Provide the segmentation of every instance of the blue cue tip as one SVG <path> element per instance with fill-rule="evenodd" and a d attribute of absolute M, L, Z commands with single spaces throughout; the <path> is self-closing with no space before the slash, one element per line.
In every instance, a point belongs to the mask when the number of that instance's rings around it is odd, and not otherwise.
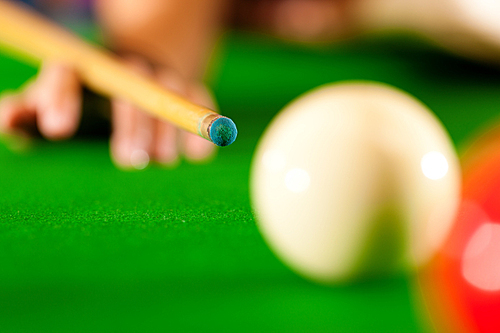
<path fill-rule="evenodd" d="M 215 120 L 211 125 L 209 131 L 209 135 L 212 142 L 218 146 L 227 146 L 231 144 L 236 140 L 237 134 L 237 129 L 235 123 L 230 119 L 226 117 L 220 117 Z"/>

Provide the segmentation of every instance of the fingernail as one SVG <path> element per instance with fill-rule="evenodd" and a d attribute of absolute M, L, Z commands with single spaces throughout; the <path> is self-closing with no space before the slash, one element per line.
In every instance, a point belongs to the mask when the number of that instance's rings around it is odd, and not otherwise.
<path fill-rule="evenodd" d="M 178 157 L 178 155 L 173 155 L 169 156 L 162 156 L 162 157 L 157 159 L 157 162 L 163 166 L 168 167 L 173 167 L 177 165 L 180 161 Z"/>
<path fill-rule="evenodd" d="M 46 113 L 42 119 L 41 129 L 44 134 L 52 139 L 56 139 L 65 137 L 71 134 L 70 132 L 73 130 L 72 124 L 70 123 L 70 119 L 63 114 L 64 113 L 59 113 L 55 111 L 51 111 Z"/>
<path fill-rule="evenodd" d="M 49 111 L 45 117 L 44 122 L 45 129 L 51 131 L 55 131 L 59 130 L 63 125 L 64 127 L 64 120 L 58 113 L 54 111 Z"/>
<path fill-rule="evenodd" d="M 170 167 L 171 166 L 176 165 L 179 161 L 177 150 L 176 146 L 173 144 L 164 144 L 164 145 L 157 147 L 157 149 L 155 155 L 155 159 L 159 164 Z"/>
<path fill-rule="evenodd" d="M 123 167 L 130 167 L 131 163 L 130 161 L 131 151 L 131 144 L 130 140 L 124 139 L 118 140 L 115 138 L 111 140 L 116 142 L 115 143 L 111 145 L 114 147 L 113 152 L 113 156 L 116 163 Z"/>
<path fill-rule="evenodd" d="M 148 166 L 150 159 L 149 154 L 144 150 L 140 149 L 136 149 L 131 153 L 130 158 L 130 163 L 135 169 L 140 170 L 144 169 Z"/>
<path fill-rule="evenodd" d="M 197 141 L 195 142 L 191 142 L 191 143 L 186 151 L 187 155 L 188 158 L 194 161 L 202 161 L 209 158 L 211 156 L 215 149 L 214 145 L 210 143 L 206 143 L 202 141 Z"/>

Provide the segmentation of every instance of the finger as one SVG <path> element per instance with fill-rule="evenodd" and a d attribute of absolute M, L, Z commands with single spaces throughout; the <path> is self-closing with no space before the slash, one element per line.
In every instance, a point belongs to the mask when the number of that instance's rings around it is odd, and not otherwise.
<path fill-rule="evenodd" d="M 157 162 L 164 165 L 174 165 L 179 159 L 178 145 L 177 141 L 180 131 L 173 125 L 165 121 L 158 120 L 155 140 L 154 157 Z M 185 81 L 181 78 L 179 74 L 171 70 L 163 68 L 157 72 L 157 78 L 159 83 L 166 88 L 182 96 L 186 96 L 187 92 Z"/>
<path fill-rule="evenodd" d="M 130 161 L 132 166 L 137 169 L 143 169 L 148 166 L 153 152 L 153 139 L 156 128 L 156 121 L 150 116 L 134 107 L 133 109 L 134 117 L 132 142 L 131 146 L 132 150 L 130 157 Z"/>
<path fill-rule="evenodd" d="M 153 119 L 143 113 L 128 102 L 120 100 L 114 100 L 112 103 L 112 113 L 113 131 L 111 139 L 111 153 L 113 161 L 120 167 L 127 169 L 134 168 L 139 170 L 147 167 L 149 163 L 152 150 L 152 139 L 155 128 Z"/>
<path fill-rule="evenodd" d="M 117 165 L 126 168 L 144 169 L 149 163 L 153 148 L 153 139 L 156 128 L 154 119 L 126 101 L 116 99 L 112 101 L 112 116 L 113 130 L 111 138 L 111 154 L 114 161 Z M 128 58 L 127 63 L 138 71 L 150 76 L 152 71 L 145 63 L 135 58 Z"/>
<path fill-rule="evenodd" d="M 131 156 L 133 149 L 132 145 L 133 143 L 134 125 L 133 127 L 135 113 L 131 104 L 123 100 L 113 99 L 111 104 L 112 114 L 112 133 L 110 141 L 110 146 L 111 156 L 116 165 L 126 168 L 131 167 Z"/>
<path fill-rule="evenodd" d="M 186 158 L 194 162 L 207 160 L 208 158 L 212 157 L 216 150 L 215 145 L 207 140 L 189 132 L 181 132 L 183 152 Z M 215 103 L 212 97 L 206 88 L 201 85 L 195 84 L 188 87 L 188 97 L 192 102 L 214 110 L 216 109 Z"/>
<path fill-rule="evenodd" d="M 171 166 L 176 164 L 179 160 L 179 156 L 177 146 L 177 137 L 178 135 L 177 130 L 174 126 L 169 123 L 162 121 L 157 121 L 156 128 L 156 133 L 154 153 L 154 159 L 160 164 L 167 166 Z"/>
<path fill-rule="evenodd" d="M 22 133 L 27 134 L 27 129 L 28 129 L 35 124 L 35 112 L 34 108 L 26 104 L 21 95 L 7 95 L 9 96 L 4 96 L 0 102 L 0 131 L 7 133 Z"/>
<path fill-rule="evenodd" d="M 81 115 L 81 85 L 75 72 L 70 68 L 62 64 L 54 63 L 48 63 L 43 66 L 34 87 L 35 93 L 34 97 L 37 111 L 37 122 L 40 132 L 49 139 L 55 140 L 64 139 L 74 135 L 78 127 Z"/>

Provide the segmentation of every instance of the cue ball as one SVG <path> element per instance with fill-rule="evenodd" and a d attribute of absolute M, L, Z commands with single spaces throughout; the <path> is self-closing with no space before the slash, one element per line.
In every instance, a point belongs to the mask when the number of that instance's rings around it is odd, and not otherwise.
<path fill-rule="evenodd" d="M 414 268 L 426 263 L 441 245 L 451 228 L 459 200 L 460 184 L 459 164 L 450 138 L 438 119 L 421 103 L 408 94 L 387 85 L 365 82 L 351 82 L 324 86 L 307 93 L 287 106 L 271 123 L 260 140 L 252 162 L 250 182 L 251 200 L 258 226 L 265 240 L 278 257 L 299 274 L 321 283 L 339 283 L 366 276 L 391 274 Z"/>

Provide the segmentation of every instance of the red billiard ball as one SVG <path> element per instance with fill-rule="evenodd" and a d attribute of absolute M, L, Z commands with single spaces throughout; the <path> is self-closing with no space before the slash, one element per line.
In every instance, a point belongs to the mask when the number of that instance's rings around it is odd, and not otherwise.
<path fill-rule="evenodd" d="M 438 332 L 463 332 L 500 333 L 500 128 L 495 128 L 475 141 L 462 157 L 463 173 L 462 199 L 455 223 L 447 241 L 436 257 L 419 275 L 419 281 L 431 320 Z"/>

